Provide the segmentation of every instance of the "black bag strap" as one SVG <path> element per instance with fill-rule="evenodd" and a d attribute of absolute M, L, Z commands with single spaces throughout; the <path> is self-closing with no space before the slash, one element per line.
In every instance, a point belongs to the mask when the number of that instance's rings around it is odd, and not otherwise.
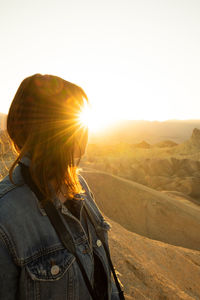
<path fill-rule="evenodd" d="M 88 290 L 93 300 L 100 300 L 96 295 L 95 291 L 94 291 L 86 273 L 86 272 L 79 258 L 76 253 L 74 244 L 73 239 L 70 234 L 67 230 L 56 208 L 52 202 L 50 201 L 43 201 L 43 206 L 50 220 L 50 221 L 58 235 L 65 248 L 71 253 L 75 256 L 77 262 Z M 42 194 L 33 181 L 30 174 L 29 168 L 20 162 L 19 163 L 20 167 L 22 176 L 25 182 L 34 193 L 40 202 L 44 199 L 44 198 L 43 194 Z"/>
<path fill-rule="evenodd" d="M 65 247 L 74 255 L 76 259 L 81 272 L 84 280 L 92 299 L 97 300 L 97 297 L 95 292 L 92 287 L 85 270 L 79 258 L 76 253 L 75 248 L 75 246 L 73 240 L 71 236 L 67 230 L 57 210 L 52 202 L 48 201 L 46 201 L 45 205 L 44 203 L 44 208 L 49 218 L 59 237 Z"/>
<path fill-rule="evenodd" d="M 98 224 L 97 224 L 95 219 L 91 211 L 88 207 L 89 206 L 85 205 L 86 212 L 96 231 L 97 235 L 101 241 L 104 247 L 108 260 L 110 266 L 115 282 L 116 285 L 118 290 L 120 300 L 125 300 L 124 293 L 124 292 L 122 289 L 116 274 L 115 269 L 112 262 L 110 254 L 110 252 L 107 245 L 103 233 L 102 235 L 102 230 L 99 230 Z"/>

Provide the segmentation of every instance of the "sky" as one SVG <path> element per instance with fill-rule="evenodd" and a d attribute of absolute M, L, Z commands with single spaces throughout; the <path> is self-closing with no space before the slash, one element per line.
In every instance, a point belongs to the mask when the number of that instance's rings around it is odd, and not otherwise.
<path fill-rule="evenodd" d="M 101 124 L 121 119 L 154 120 L 162 121 L 172 119 L 199 119 L 200 101 L 200 0 L 79 0 L 31 0 L 6 1 L 0 0 L 0 89 L 1 93 L 0 106 L 0 112 L 7 113 L 12 100 L 21 81 L 26 77 L 36 73 L 57 75 L 82 87 L 88 96 L 93 112 L 93 118 Z"/>

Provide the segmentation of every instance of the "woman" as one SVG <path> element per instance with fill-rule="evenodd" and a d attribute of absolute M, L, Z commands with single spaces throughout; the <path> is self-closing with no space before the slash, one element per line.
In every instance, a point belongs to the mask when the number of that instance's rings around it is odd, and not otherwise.
<path fill-rule="evenodd" d="M 114 271 L 111 277 L 113 267 L 109 255 L 107 233 L 109 225 L 102 216 L 84 179 L 78 174 L 77 167 L 79 162 L 85 151 L 88 137 L 87 129 L 79 121 L 79 116 L 87 100 L 87 96 L 81 88 L 56 76 L 36 74 L 23 80 L 17 91 L 9 110 L 7 121 L 7 130 L 18 155 L 10 170 L 8 175 L 0 184 L 0 300 L 23 299 L 65 300 L 92 299 L 100 300 L 107 299 L 124 299 Z"/>

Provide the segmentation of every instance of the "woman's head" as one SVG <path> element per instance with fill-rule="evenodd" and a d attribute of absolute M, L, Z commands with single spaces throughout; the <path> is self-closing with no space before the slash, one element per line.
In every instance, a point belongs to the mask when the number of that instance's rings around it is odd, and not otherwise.
<path fill-rule="evenodd" d="M 84 106 L 87 96 L 81 88 L 56 76 L 36 74 L 32 76 L 24 79 L 20 85 L 10 107 L 7 120 L 7 129 L 14 146 L 18 153 L 18 157 L 10 171 L 10 177 L 12 177 L 12 171 L 17 162 L 25 155 L 29 155 L 31 162 L 30 169 L 33 179 L 39 188 L 46 196 L 50 196 L 49 185 L 49 181 L 54 180 L 58 192 L 64 182 L 67 185 L 69 194 L 77 193 L 81 190 L 77 177 L 77 166 L 74 159 L 80 158 L 84 153 L 87 142 L 87 129 L 82 126 L 79 121 L 79 115 Z"/>

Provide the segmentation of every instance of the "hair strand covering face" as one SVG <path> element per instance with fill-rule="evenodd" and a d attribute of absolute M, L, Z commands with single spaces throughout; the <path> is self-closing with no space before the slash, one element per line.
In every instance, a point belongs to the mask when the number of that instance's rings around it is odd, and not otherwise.
<path fill-rule="evenodd" d="M 44 195 L 44 199 L 51 199 L 51 192 L 49 182 L 54 179 L 56 188 L 56 192 L 61 191 L 61 187 L 64 183 L 67 187 L 69 197 L 71 197 L 76 193 L 82 192 L 77 173 L 78 169 L 78 165 L 75 161 L 75 151 L 77 151 L 77 143 L 86 145 L 88 136 L 87 129 L 80 125 L 78 121 L 78 117 L 84 105 L 84 100 L 88 101 L 85 92 L 78 86 L 72 83 L 66 81 L 57 76 L 36 74 L 32 76 L 24 79 L 20 85 L 12 102 L 9 111 L 7 121 L 7 130 L 18 156 L 10 169 L 9 174 L 11 181 L 14 168 L 20 159 L 25 155 L 29 157 L 31 162 L 30 166 L 30 170 L 32 178 L 39 189 Z"/>

